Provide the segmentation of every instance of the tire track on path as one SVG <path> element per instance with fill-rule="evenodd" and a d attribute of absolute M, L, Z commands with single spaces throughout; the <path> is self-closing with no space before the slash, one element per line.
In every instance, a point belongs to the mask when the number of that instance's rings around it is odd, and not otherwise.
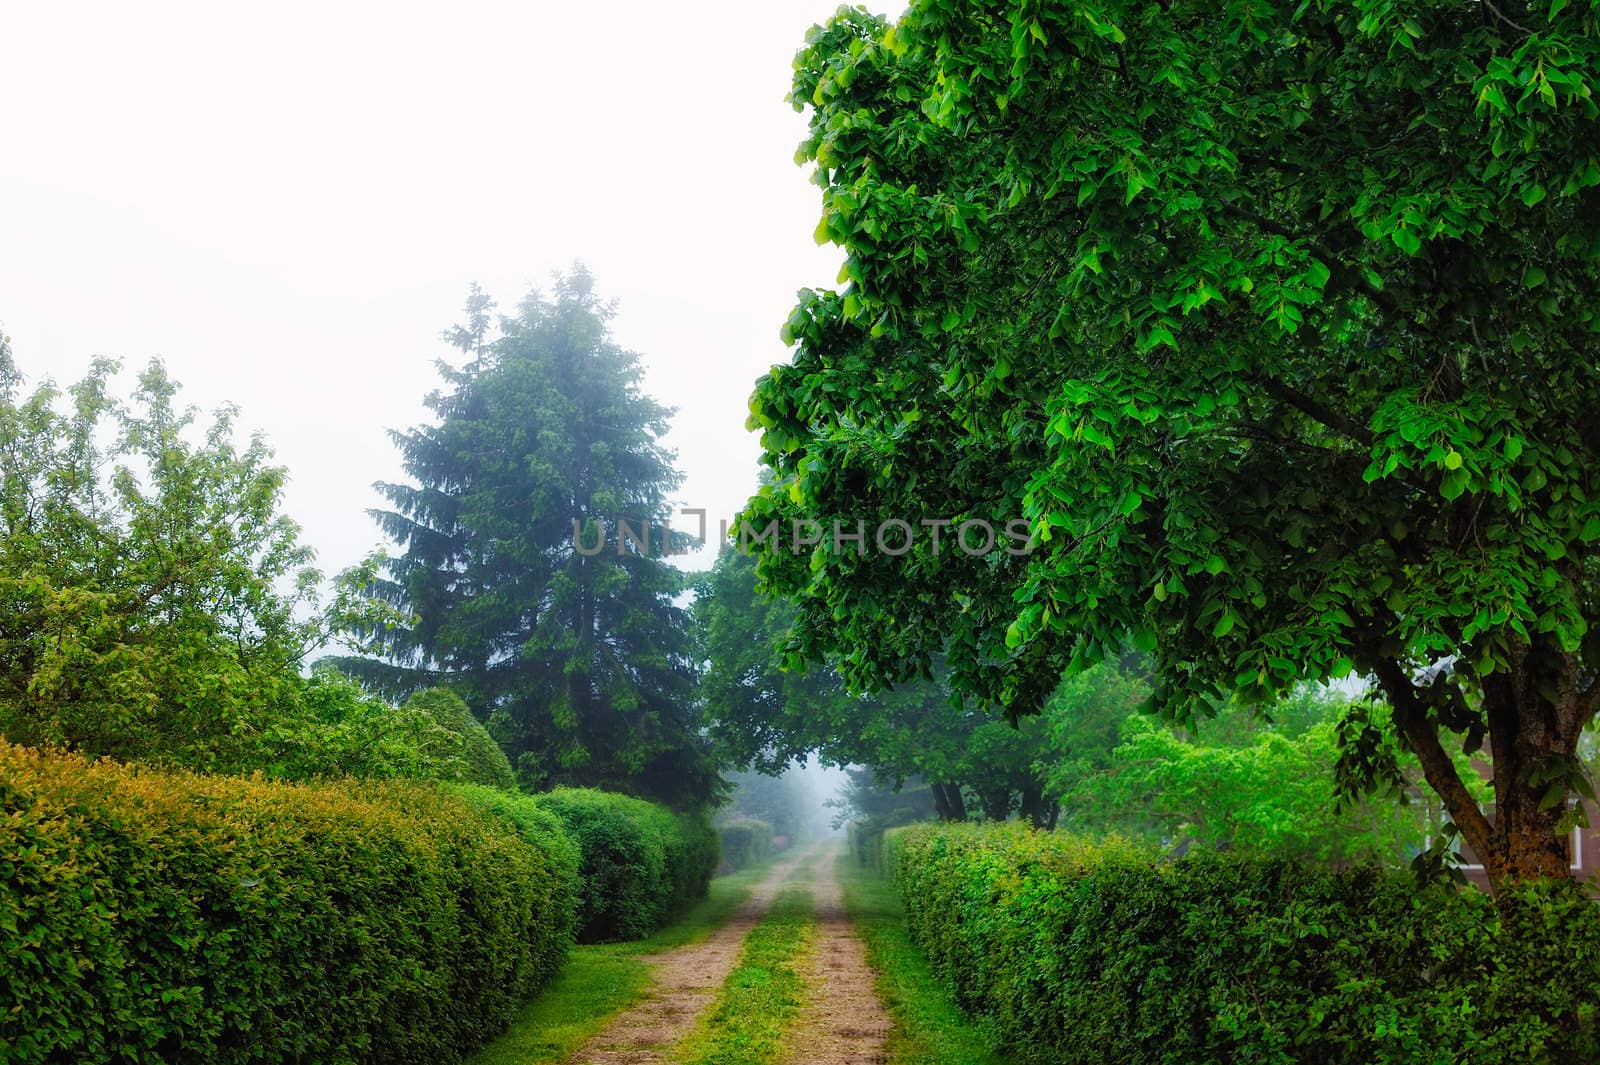
<path fill-rule="evenodd" d="M 711 1006 L 737 959 L 745 937 L 760 922 L 781 889 L 792 879 L 801 863 L 817 858 L 817 848 L 809 847 L 776 865 L 727 921 L 701 942 L 638 959 L 652 966 L 653 986 L 645 997 L 616 1016 L 568 1061 L 568 1065 L 662 1065 L 670 1060 L 666 1053 L 672 1045 L 691 1031 L 699 1015 Z"/>
<path fill-rule="evenodd" d="M 845 911 L 837 872 L 838 844 L 828 846 L 815 864 L 812 890 L 817 922 L 817 939 L 802 974 L 809 988 L 808 999 L 786 1043 L 786 1059 L 799 1065 L 881 1065 L 888 1062 L 887 1041 L 893 1022 L 876 990 L 877 973 L 868 963 L 865 945 L 852 926 Z"/>

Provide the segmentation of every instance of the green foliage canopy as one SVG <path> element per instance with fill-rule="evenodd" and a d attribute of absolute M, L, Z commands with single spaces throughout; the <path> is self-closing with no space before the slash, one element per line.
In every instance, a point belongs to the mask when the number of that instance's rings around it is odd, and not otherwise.
<path fill-rule="evenodd" d="M 195 411 L 179 405 L 177 385 L 157 362 L 145 369 L 130 403 L 117 400 L 108 391 L 117 363 L 96 361 L 85 379 L 64 392 L 47 381 L 25 392 L 20 371 L 0 337 L 0 734 L 17 743 L 68 748 L 85 754 L 297 779 L 319 776 L 454 777 L 461 769 L 464 741 L 423 715 L 402 711 L 331 671 L 300 672 L 305 653 L 351 625 L 380 630 L 394 614 L 365 594 L 373 562 L 339 574 L 326 607 L 319 601 L 320 578 L 295 524 L 279 511 L 286 475 L 260 437 L 241 447 L 233 440 L 234 409 L 225 406 L 202 432 Z"/>
<path fill-rule="evenodd" d="M 293 522 L 278 511 L 286 475 L 259 437 L 240 448 L 233 439 L 234 409 L 225 406 L 202 432 L 194 411 L 178 404 L 178 387 L 155 361 L 142 373 L 130 404 L 117 401 L 107 388 L 118 364 L 97 360 L 83 380 L 64 392 L 47 381 L 27 392 L 7 342 L 0 337 L 0 733 L 19 743 L 59 746 L 126 759 L 160 759 L 205 768 L 261 768 L 283 738 L 278 728 L 299 710 L 305 690 L 298 663 L 322 631 L 301 616 L 314 610 L 318 576 Z"/>
<path fill-rule="evenodd" d="M 1325 713 L 1301 727 L 1260 724 L 1245 707 L 1231 706 L 1190 735 L 1141 713 L 1124 718 L 1116 745 L 1095 753 L 1102 764 L 1092 769 L 1082 759 L 1066 758 L 1049 764 L 1047 778 L 1053 794 L 1060 796 L 1066 823 L 1074 829 L 1145 836 L 1182 849 L 1239 850 L 1331 867 L 1360 863 L 1399 869 L 1441 835 L 1438 804 L 1425 799 L 1396 803 L 1385 798 L 1341 803 L 1338 798 L 1338 704 L 1332 700 L 1301 699 L 1302 705 L 1320 703 Z M 1045 719 L 1051 730 L 1072 731 L 1076 717 L 1050 714 Z M 1389 752 L 1400 761 L 1407 781 L 1417 780 L 1415 763 L 1401 752 Z M 1464 756 L 1459 756 L 1462 772 L 1470 772 Z"/>
<path fill-rule="evenodd" d="M 964 788 L 971 790 L 988 817 L 1002 820 L 1016 808 L 1042 825 L 1052 819 L 1034 763 L 1044 752 L 1042 730 L 1029 721 L 1016 728 L 987 714 L 982 708 L 951 700 L 948 688 L 937 679 L 920 680 L 866 696 L 851 693 L 829 664 L 786 661 L 780 649 L 796 614 L 790 603 L 768 597 L 758 585 L 755 558 L 731 548 L 722 552 L 713 568 L 699 583 L 694 610 L 705 666 L 701 687 L 711 730 L 731 762 L 774 772 L 814 754 L 826 765 L 865 765 L 896 788 L 912 777 L 929 780 L 944 818 L 961 819 L 967 815 Z"/>
<path fill-rule="evenodd" d="M 1156 705 L 1180 721 L 1232 692 L 1267 701 L 1304 680 L 1365 673 L 1382 683 L 1397 728 L 1493 879 L 1567 875 L 1561 799 L 1587 787 L 1572 751 L 1600 702 L 1596 543 L 1600 541 L 1600 358 L 1600 123 L 1592 85 L 1600 66 L 1600 8 L 1593 3 L 1293 2 L 1026 4 L 917 0 L 894 26 L 852 9 L 813 32 L 797 60 L 792 101 L 812 117 L 799 160 L 814 163 L 825 206 L 817 237 L 846 249 L 841 291 L 805 292 L 785 329 L 795 356 L 760 382 L 750 406 L 774 477 L 745 512 L 752 527 L 804 518 L 818 523 L 1026 518 L 1034 537 L 1030 555 L 937 553 L 924 535 L 909 555 L 766 551 L 763 576 L 800 602 L 793 653 L 833 660 L 858 688 L 923 675 L 943 655 L 959 689 L 1022 714 L 1038 710 L 1059 679 L 1133 643 L 1156 663 Z M 1494 811 L 1479 808 L 1444 747 L 1456 735 L 1494 750 Z"/>

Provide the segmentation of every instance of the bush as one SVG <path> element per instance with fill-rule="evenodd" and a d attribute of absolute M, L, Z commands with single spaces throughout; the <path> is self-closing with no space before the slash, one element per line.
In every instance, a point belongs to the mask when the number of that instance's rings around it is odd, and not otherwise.
<path fill-rule="evenodd" d="M 456 769 L 452 778 L 466 783 L 481 784 L 509 791 L 516 790 L 516 778 L 505 752 L 459 696 L 446 689 L 435 688 L 415 693 L 404 704 L 404 710 L 424 714 L 443 730 L 448 742 L 437 755 Z"/>
<path fill-rule="evenodd" d="M 551 954 L 565 948 L 560 907 L 570 907 L 570 851 L 564 855 L 436 786 L 411 782 L 298 784 L 159 771 L 29 750 L 0 742 L 0 999 L 0 1055 L 8 1064 L 132 1062 L 450 1062 L 503 1029 L 513 1009 L 549 975 Z"/>
<path fill-rule="evenodd" d="M 541 985 L 554 977 L 564 963 L 577 930 L 577 911 L 583 888 L 580 872 L 581 858 L 578 846 L 557 816 L 541 807 L 535 797 L 476 784 L 460 784 L 447 787 L 478 809 L 511 822 L 521 834 L 549 858 L 554 886 L 547 905 L 537 914 L 538 926 L 532 941 L 540 946 L 534 960 L 537 982 Z"/>
<path fill-rule="evenodd" d="M 720 844 L 722 868 L 736 870 L 753 866 L 772 857 L 776 850 L 773 826 L 767 822 L 753 818 L 737 816 L 720 821 L 716 826 Z"/>
<path fill-rule="evenodd" d="M 689 902 L 704 896 L 718 862 L 718 840 L 706 818 L 676 814 L 659 804 L 594 789 L 559 789 L 537 797 L 540 806 L 557 816 L 578 845 L 581 856 L 582 899 L 579 906 L 578 937 L 583 943 L 643 938 L 658 929 Z"/>
<path fill-rule="evenodd" d="M 1600 984 L 1600 915 L 1578 890 L 1528 889 L 1505 917 L 1484 894 L 1418 888 L 1408 879 L 1365 868 L 1334 872 L 1279 860 L 1208 855 L 1167 863 L 1140 847 L 1120 841 L 1096 842 L 1009 825 L 925 826 L 891 831 L 885 839 L 885 864 L 904 899 L 911 933 L 966 1007 L 989 1019 L 1022 1060 L 1073 1063 L 1386 1063 L 1416 1065 L 1506 1060 L 1559 1063 L 1597 1060 L 1595 991 Z"/>
<path fill-rule="evenodd" d="M 327 668 L 318 668 L 276 704 L 259 706 L 255 727 L 235 745 L 233 758 L 223 764 L 184 764 L 184 768 L 240 774 L 260 772 L 273 779 L 301 781 L 349 776 L 371 779 L 455 779 L 463 767 L 458 736 L 440 727 L 429 714 L 394 706 L 385 699 L 364 689 L 357 681 Z M 182 764 L 164 756 L 140 760 L 171 766 Z"/>

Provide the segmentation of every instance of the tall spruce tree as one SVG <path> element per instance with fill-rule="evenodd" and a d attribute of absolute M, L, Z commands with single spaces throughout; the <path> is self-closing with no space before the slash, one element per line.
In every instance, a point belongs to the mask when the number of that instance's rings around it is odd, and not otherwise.
<path fill-rule="evenodd" d="M 465 323 L 444 334 L 468 359 L 462 367 L 439 363 L 447 388 L 427 397 L 438 422 L 391 434 L 415 483 L 378 485 L 393 507 L 372 514 L 404 552 L 390 561 L 377 593 L 414 615 L 414 625 L 390 635 L 387 663 L 345 663 L 393 692 L 442 684 L 457 690 L 505 745 L 523 783 L 534 789 L 566 784 L 608 787 L 686 807 L 701 805 L 720 789 L 716 765 L 701 734 L 687 615 L 674 601 L 685 586 L 680 573 L 664 559 L 669 494 L 681 480 L 661 439 L 671 412 L 640 392 L 640 356 L 615 344 L 608 330 L 612 307 L 595 296 L 590 275 L 580 267 L 556 281 L 552 295 L 529 294 L 513 315 L 495 317 L 493 301 L 474 286 Z"/>

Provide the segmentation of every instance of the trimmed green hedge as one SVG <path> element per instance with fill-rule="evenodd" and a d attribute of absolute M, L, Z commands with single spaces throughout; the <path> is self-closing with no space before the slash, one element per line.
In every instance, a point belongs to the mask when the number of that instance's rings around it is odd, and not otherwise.
<path fill-rule="evenodd" d="M 719 860 L 717 835 L 704 817 L 676 814 L 662 806 L 628 796 L 591 789 L 559 789 L 537 796 L 538 804 L 559 818 L 580 849 L 583 890 L 579 909 L 578 938 L 585 943 L 644 938 L 661 927 L 688 903 L 704 896 Z"/>
<path fill-rule="evenodd" d="M 731 871 L 747 868 L 771 858 L 776 851 L 773 826 L 769 822 L 747 817 L 731 817 L 716 823 L 721 853 L 721 866 Z"/>
<path fill-rule="evenodd" d="M 537 915 L 539 924 L 533 941 L 541 947 L 535 958 L 536 981 L 542 986 L 557 974 L 565 961 L 577 930 L 577 913 L 583 889 L 580 849 L 557 816 L 541 807 L 535 797 L 477 784 L 459 784 L 446 786 L 480 810 L 508 821 L 549 859 L 552 885 L 547 903 Z"/>
<path fill-rule="evenodd" d="M 566 949 L 571 856 L 436 786 L 414 782 L 294 784 L 151 770 L 20 748 L 0 741 L 0 1055 L 9 1065 L 186 1062 L 450 1063 L 503 1029 L 513 1011 L 552 971 L 551 959 Z"/>
<path fill-rule="evenodd" d="M 1411 1065 L 1510 1061 L 1559 1065 L 1600 1060 L 1595 1014 L 1600 985 L 1600 908 L 1575 889 L 1526 890 L 1505 917 L 1483 893 L 1417 889 L 1409 879 L 1364 869 L 1333 872 L 1282 861 L 1211 854 L 1170 863 L 1131 843 L 1090 841 L 1011 825 L 913 827 L 886 835 L 884 863 L 904 898 L 911 934 L 968 1009 L 988 1019 L 1023 1061 L 1104 1065 L 1188 1065 L 1298 1062 Z"/>

